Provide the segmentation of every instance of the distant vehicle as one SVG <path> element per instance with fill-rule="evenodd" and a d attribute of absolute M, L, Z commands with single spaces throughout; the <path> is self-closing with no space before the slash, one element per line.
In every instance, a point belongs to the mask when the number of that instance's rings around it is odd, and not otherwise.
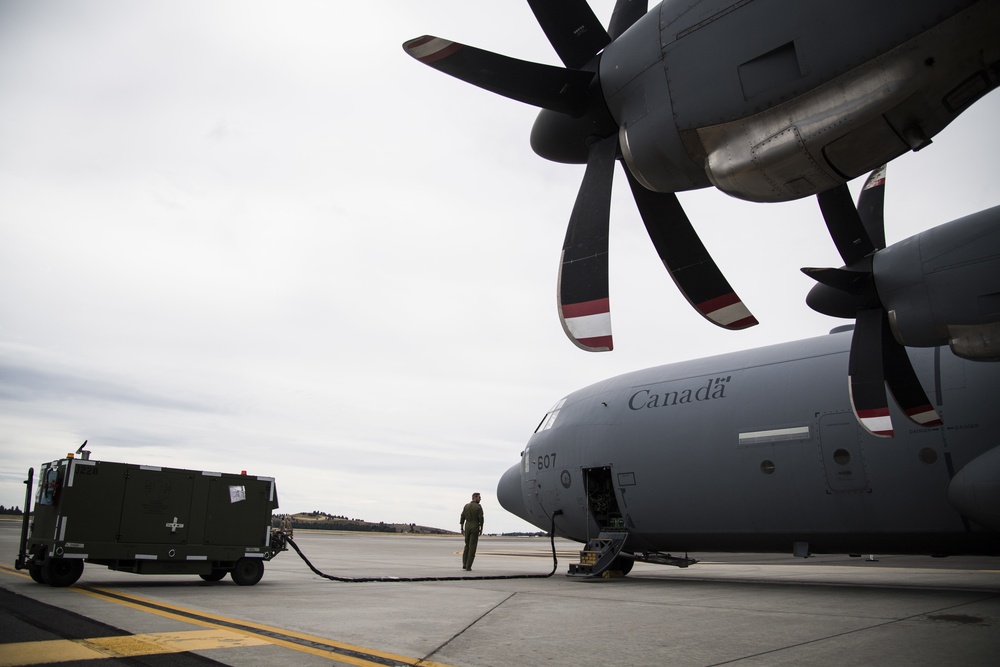
<path fill-rule="evenodd" d="M 569 339 L 586 351 L 613 349 L 608 281 L 608 227 L 614 163 L 620 159 L 654 247 L 679 288 L 698 312 L 719 326 L 737 330 L 757 323 L 701 242 L 673 193 L 713 186 L 735 197 L 756 202 L 788 201 L 816 194 L 833 200 L 847 192 L 845 183 L 908 151 L 919 150 L 968 107 L 1000 83 L 1000 4 L 992 0 L 949 0 L 802 2 L 787 1 L 665 0 L 648 12 L 646 1 L 618 0 L 606 32 L 585 0 L 527 0 L 565 68 L 522 61 L 428 35 L 404 43 L 406 52 L 425 64 L 474 85 L 542 109 L 530 134 L 534 152 L 555 162 L 588 164 L 564 241 L 558 290 L 559 315 Z M 783 248 L 782 239 L 774 239 L 769 248 Z"/>
<path fill-rule="evenodd" d="M 908 350 L 920 382 L 933 389 L 934 406 L 948 426 L 896 428 L 895 439 L 878 438 L 861 428 L 854 416 L 845 386 L 851 334 L 843 332 L 806 340 L 642 370 L 597 383 L 561 399 L 543 418 L 515 465 L 502 476 L 496 493 L 503 508 L 544 530 L 554 525 L 558 535 L 586 543 L 580 564 L 571 565 L 572 574 L 595 575 L 612 568 L 627 573 L 635 560 L 686 566 L 696 561 L 687 554 L 710 551 L 868 554 L 879 553 L 1000 555 L 1000 412 L 996 408 L 1000 387 L 1000 365 L 965 361 L 941 347 Z M 894 408 L 891 416 L 897 424 L 907 423 L 902 412 Z"/>

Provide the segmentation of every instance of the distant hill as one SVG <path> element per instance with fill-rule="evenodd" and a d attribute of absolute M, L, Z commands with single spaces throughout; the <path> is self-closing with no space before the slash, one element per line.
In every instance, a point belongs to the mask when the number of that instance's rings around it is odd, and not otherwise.
<path fill-rule="evenodd" d="M 276 514 L 273 519 L 275 527 L 279 526 L 284 518 L 290 519 L 293 529 L 329 530 L 344 531 L 397 533 L 454 535 L 458 532 L 413 524 L 386 523 L 382 522 L 374 523 L 359 519 L 353 519 L 342 516 L 331 515 L 324 512 L 314 511 L 314 512 L 291 514 Z"/>

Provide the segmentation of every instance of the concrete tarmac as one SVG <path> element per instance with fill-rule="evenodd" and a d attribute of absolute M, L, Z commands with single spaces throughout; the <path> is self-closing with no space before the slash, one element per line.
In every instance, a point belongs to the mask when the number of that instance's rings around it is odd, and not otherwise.
<path fill-rule="evenodd" d="M 238 587 L 228 578 L 212 584 L 190 576 L 139 576 L 88 564 L 77 586 L 51 589 L 13 570 L 20 524 L 0 521 L 0 587 L 13 594 L 71 612 L 135 636 L 139 647 L 166 637 L 192 658 L 229 665 L 451 665 L 465 667 L 540 665 L 817 665 L 876 664 L 885 665 L 1000 665 L 1000 558 L 877 557 L 877 562 L 843 556 L 821 556 L 804 560 L 782 555 L 738 554 L 690 554 L 703 562 L 686 569 L 638 563 L 626 578 L 583 580 L 564 577 L 569 562 L 577 560 L 578 544 L 556 539 L 559 567 L 552 578 L 479 580 L 473 577 L 548 573 L 553 567 L 547 538 L 482 538 L 472 573 L 461 570 L 461 538 L 339 533 L 298 533 L 294 539 L 319 570 L 341 577 L 469 577 L 460 581 L 405 583 L 338 583 L 318 577 L 290 550 L 267 563 L 263 580 L 254 587 Z M 51 654 L 33 650 L 39 633 L 23 630 L 0 613 L 0 665 L 55 663 Z M 112 647 L 104 655 L 121 658 Z"/>

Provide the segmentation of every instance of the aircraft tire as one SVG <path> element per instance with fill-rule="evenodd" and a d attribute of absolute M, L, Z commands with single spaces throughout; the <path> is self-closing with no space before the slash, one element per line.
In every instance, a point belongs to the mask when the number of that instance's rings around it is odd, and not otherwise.
<path fill-rule="evenodd" d="M 612 571 L 620 571 L 623 576 L 628 574 L 633 568 L 635 561 L 632 557 L 617 556 L 608 569 Z"/>
<path fill-rule="evenodd" d="M 44 582 L 53 587 L 66 587 L 75 583 L 83 573 L 84 563 L 82 559 L 52 558 L 47 558 L 40 567 L 40 574 Z"/>
<path fill-rule="evenodd" d="M 255 558 L 248 558 L 244 557 L 237 560 L 231 572 L 231 576 L 234 582 L 242 586 L 252 586 L 259 582 L 263 575 L 264 569 L 263 560 Z"/>

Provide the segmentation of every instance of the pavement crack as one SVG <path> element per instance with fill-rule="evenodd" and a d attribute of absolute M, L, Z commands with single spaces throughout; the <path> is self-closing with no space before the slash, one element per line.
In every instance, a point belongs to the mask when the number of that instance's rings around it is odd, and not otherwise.
<path fill-rule="evenodd" d="M 711 663 L 710 667 L 717 667 L 780 652 L 787 650 L 821 642 L 896 624 L 918 618 L 939 614 L 946 611 L 950 611 L 976 603 L 992 600 L 1000 596 L 994 595 L 989 595 L 979 599 L 963 602 L 931 611 L 925 611 L 898 618 L 888 620 L 863 627 L 805 641 L 795 643 L 769 650 L 742 656 L 721 662 Z"/>
<path fill-rule="evenodd" d="M 421 665 L 429 660 L 459 637 L 518 594 L 516 592 L 509 595 L 487 610 L 462 629 L 425 656 L 416 663 L 417 666 Z"/>

